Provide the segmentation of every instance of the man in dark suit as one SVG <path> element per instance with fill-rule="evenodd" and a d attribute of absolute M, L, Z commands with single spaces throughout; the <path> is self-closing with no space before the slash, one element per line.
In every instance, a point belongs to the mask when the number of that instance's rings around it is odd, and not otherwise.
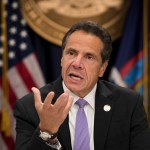
<path fill-rule="evenodd" d="M 66 34 L 63 39 L 62 44 L 63 53 L 61 61 L 62 71 L 62 77 L 61 77 L 52 83 L 48 84 L 40 89 L 32 88 L 33 93 L 28 94 L 16 102 L 14 113 L 16 120 L 16 129 L 17 133 L 16 140 L 16 150 L 50 150 L 54 149 L 73 150 L 77 150 L 76 145 L 82 145 L 78 150 L 150 150 L 150 133 L 146 114 L 144 110 L 142 97 L 134 91 L 116 86 L 106 81 L 103 81 L 99 78 L 102 77 L 107 67 L 111 52 L 112 47 L 111 42 L 111 37 L 107 31 L 93 22 L 86 21 L 84 22 L 80 22 L 72 26 L 72 27 Z M 75 136 L 78 129 L 76 127 L 76 120 L 79 107 L 77 104 L 78 99 L 86 102 L 86 106 L 82 109 L 86 117 L 86 122 L 88 125 L 88 136 L 82 137 L 84 133 L 80 133 L 81 136 L 77 137 Z M 90 141 L 85 144 L 87 137 Z M 76 143 L 78 139 L 83 142 Z M 83 148 L 84 145 L 90 148 Z M 80 123 L 79 129 L 82 125 Z"/>

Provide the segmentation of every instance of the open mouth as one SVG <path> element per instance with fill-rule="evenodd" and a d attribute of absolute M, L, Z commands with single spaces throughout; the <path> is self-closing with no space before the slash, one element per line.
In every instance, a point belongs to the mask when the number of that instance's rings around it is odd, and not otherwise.
<path fill-rule="evenodd" d="M 78 80 L 78 81 L 83 79 L 81 76 L 71 73 L 68 75 L 73 79 Z"/>

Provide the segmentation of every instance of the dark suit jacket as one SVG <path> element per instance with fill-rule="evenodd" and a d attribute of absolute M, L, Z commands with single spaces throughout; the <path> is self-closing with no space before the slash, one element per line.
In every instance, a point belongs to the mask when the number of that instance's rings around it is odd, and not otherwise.
<path fill-rule="evenodd" d="M 150 150 L 150 133 L 149 129 L 146 115 L 143 107 L 143 103 L 142 99 L 140 95 L 128 89 L 122 88 L 112 84 L 108 82 L 99 80 L 96 93 L 95 104 L 95 110 L 94 133 L 94 144 L 95 150 Z M 39 127 L 38 129 L 39 119 L 34 104 L 33 93 L 30 93 L 16 102 L 15 108 L 14 110 L 14 114 L 16 118 L 16 129 L 17 133 L 16 140 L 16 150 L 51 150 L 52 148 L 46 145 L 39 137 Z M 71 150 L 71 143 L 69 127 L 68 122 L 68 116 L 59 129 L 58 138 L 64 150 Z M 63 92 L 62 84 L 62 80 L 58 78 L 58 80 L 52 83 L 47 85 L 40 89 L 43 101 L 49 91 L 55 91 L 55 96 L 53 102 L 54 103 L 59 95 Z M 111 106 L 111 110 L 107 112 L 102 108 L 107 104 Z"/>

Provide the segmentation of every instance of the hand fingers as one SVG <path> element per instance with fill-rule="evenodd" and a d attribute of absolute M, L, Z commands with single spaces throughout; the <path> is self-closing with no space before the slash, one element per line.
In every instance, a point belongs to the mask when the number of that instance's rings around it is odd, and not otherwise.
<path fill-rule="evenodd" d="M 58 99 L 55 106 L 54 106 L 57 110 L 58 108 L 59 114 L 60 112 L 65 114 L 66 116 L 68 114 L 73 102 L 74 97 L 70 96 L 69 97 L 69 92 L 68 91 L 64 91 L 66 92 L 62 94 Z"/>
<path fill-rule="evenodd" d="M 39 89 L 38 89 L 34 87 L 32 87 L 32 92 L 33 90 L 34 96 L 35 106 L 37 110 L 39 110 L 41 106 L 42 103 L 41 99 L 41 95 Z"/>
<path fill-rule="evenodd" d="M 45 108 L 49 108 L 51 105 L 52 107 L 51 103 L 54 96 L 54 92 L 50 92 L 50 94 L 49 92 L 45 99 L 43 106 Z"/>
<path fill-rule="evenodd" d="M 69 111 L 73 101 L 73 97 L 71 96 L 69 96 L 69 91 L 66 91 L 62 94 L 61 94 L 53 106 L 55 110 L 57 110 L 59 112 L 66 112 L 68 114 Z M 51 105 L 52 107 L 51 103 L 54 96 L 54 92 L 52 92 L 48 93 L 48 94 L 45 99 L 44 103 L 42 103 L 41 99 L 41 95 L 39 89 L 38 89 L 34 87 L 33 86 L 32 90 L 34 94 L 35 106 L 38 112 L 42 107 L 45 109 L 50 107 Z"/>
<path fill-rule="evenodd" d="M 61 94 L 57 100 L 54 105 L 55 109 L 58 109 L 56 110 L 60 111 L 66 107 L 69 96 L 69 93 L 65 92 L 66 93 Z"/>

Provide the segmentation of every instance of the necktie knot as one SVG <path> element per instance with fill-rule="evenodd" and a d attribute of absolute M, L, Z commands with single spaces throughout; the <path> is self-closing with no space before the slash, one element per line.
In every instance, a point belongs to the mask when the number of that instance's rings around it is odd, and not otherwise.
<path fill-rule="evenodd" d="M 83 99 L 80 99 L 76 101 L 76 103 L 79 107 L 80 108 L 85 108 L 83 107 L 89 103 Z"/>

